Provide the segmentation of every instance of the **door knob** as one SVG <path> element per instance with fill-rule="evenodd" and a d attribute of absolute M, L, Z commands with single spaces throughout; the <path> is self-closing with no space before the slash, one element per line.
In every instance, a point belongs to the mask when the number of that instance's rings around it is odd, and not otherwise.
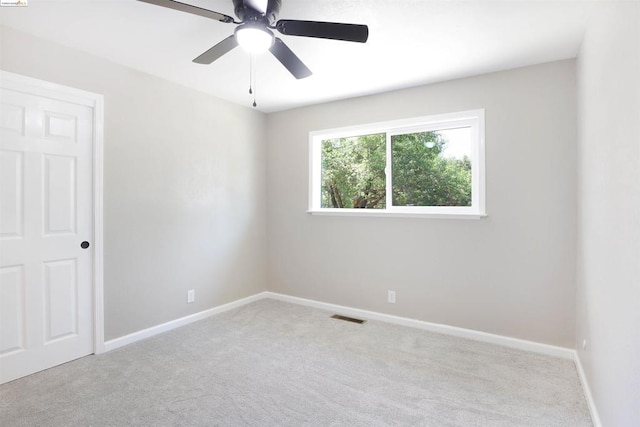
<path fill-rule="evenodd" d="M 80 248 L 87 249 L 90 245 L 91 244 L 87 241 L 83 241 L 80 246 L 82 247 Z"/>

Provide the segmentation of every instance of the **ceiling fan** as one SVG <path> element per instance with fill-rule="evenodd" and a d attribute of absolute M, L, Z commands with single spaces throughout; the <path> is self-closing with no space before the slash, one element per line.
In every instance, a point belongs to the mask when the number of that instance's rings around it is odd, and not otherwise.
<path fill-rule="evenodd" d="M 226 38 L 193 60 L 193 62 L 201 64 L 210 64 L 239 45 L 251 53 L 259 53 L 269 50 L 296 79 L 306 78 L 312 74 L 308 67 L 294 54 L 280 38 L 273 36 L 272 28 L 284 35 L 320 38 L 365 43 L 368 38 L 368 27 L 364 25 L 343 23 L 278 19 L 281 4 L 281 0 L 233 0 L 234 11 L 239 21 L 227 15 L 188 4 L 172 0 L 138 0 L 148 3 L 213 19 L 221 22 L 237 24 L 233 35 Z"/>

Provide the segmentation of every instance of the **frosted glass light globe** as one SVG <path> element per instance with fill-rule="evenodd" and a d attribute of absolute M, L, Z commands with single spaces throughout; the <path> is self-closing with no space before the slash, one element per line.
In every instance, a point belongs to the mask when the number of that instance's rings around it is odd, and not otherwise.
<path fill-rule="evenodd" d="M 240 26 L 236 29 L 235 34 L 238 44 L 246 51 L 253 54 L 263 53 L 271 47 L 274 41 L 274 37 L 272 32 L 265 28 L 262 28 L 250 26 Z"/>

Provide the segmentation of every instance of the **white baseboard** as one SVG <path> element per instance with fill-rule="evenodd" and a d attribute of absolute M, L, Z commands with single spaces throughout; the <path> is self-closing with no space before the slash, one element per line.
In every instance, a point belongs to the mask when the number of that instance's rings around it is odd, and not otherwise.
<path fill-rule="evenodd" d="M 104 351 L 109 351 L 159 334 L 209 317 L 221 313 L 228 311 L 261 299 L 265 298 L 265 291 L 257 294 L 206 310 L 161 324 L 108 341 L 104 342 Z"/>
<path fill-rule="evenodd" d="M 590 413 L 591 417 L 594 427 L 602 427 L 598 412 L 584 371 L 577 350 L 574 353 L 574 360 L 578 374 L 580 380 Z"/>
<path fill-rule="evenodd" d="M 458 337 L 474 340 L 566 359 L 575 360 L 575 351 L 570 349 L 473 330 L 391 315 L 344 306 L 327 303 L 266 291 L 226 304 L 152 327 L 121 337 L 105 342 L 104 347 L 105 351 L 109 351 L 191 323 L 250 303 L 261 299 L 268 298 L 335 312 L 346 315 L 391 323 Z"/>
<path fill-rule="evenodd" d="M 391 323 L 425 330 L 429 331 L 503 346 L 571 360 L 574 360 L 574 350 L 566 348 L 498 335 L 474 330 L 423 321 L 375 312 L 322 302 L 271 292 L 265 292 L 265 297 L 292 303 L 308 306 L 347 315 L 353 317 L 359 317 Z"/>

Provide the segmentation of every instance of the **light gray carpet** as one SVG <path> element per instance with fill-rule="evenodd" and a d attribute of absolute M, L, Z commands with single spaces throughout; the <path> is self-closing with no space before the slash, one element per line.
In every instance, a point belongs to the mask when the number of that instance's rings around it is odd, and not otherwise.
<path fill-rule="evenodd" d="M 116 426 L 135 425 L 158 426 L 183 425 L 220 426 L 412 426 L 592 426 L 573 362 L 565 360 L 373 321 L 360 325 L 329 318 L 328 312 L 271 300 L 262 300 L 246 306 L 99 356 L 91 356 L 0 386 L 0 426 Z"/>

